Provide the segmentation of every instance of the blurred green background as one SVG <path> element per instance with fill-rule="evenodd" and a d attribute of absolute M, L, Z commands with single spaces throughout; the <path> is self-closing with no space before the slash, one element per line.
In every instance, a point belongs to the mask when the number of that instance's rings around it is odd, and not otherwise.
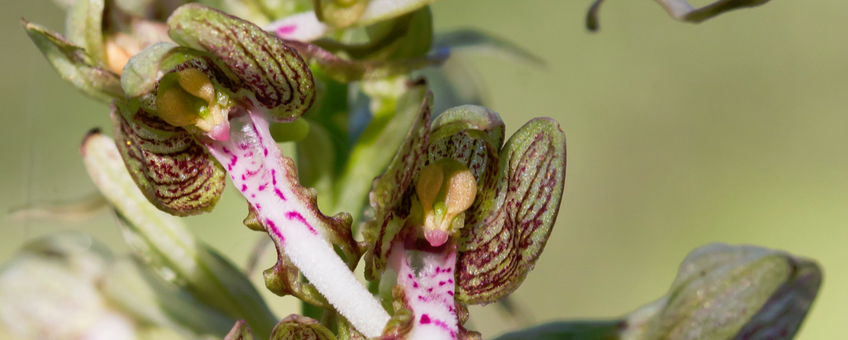
<path fill-rule="evenodd" d="M 568 138 L 568 168 L 565 194 L 559 218 L 544 255 L 514 297 L 532 323 L 565 318 L 607 318 L 621 315 L 664 294 L 686 253 L 709 242 L 746 243 L 781 249 L 818 260 L 825 269 L 824 285 L 798 340 L 843 338 L 841 325 L 848 317 L 848 83 L 848 2 L 843 0 L 775 1 L 755 9 L 732 12 L 699 25 L 676 23 L 650 0 L 610 0 L 601 11 L 601 32 L 591 35 L 582 26 L 590 0 L 445 0 L 432 5 L 437 30 L 474 26 L 509 39 L 547 61 L 547 67 L 538 68 L 481 55 L 463 57 L 479 71 L 488 91 L 487 105 L 502 114 L 510 133 L 534 116 L 552 116 L 560 122 Z M 98 125 L 109 130 L 108 109 L 82 95 L 59 78 L 22 31 L 20 17 L 63 32 L 63 12 L 48 0 L 24 1 L 3 0 L 1 8 L 0 98 L 3 122 L 0 128 L 0 214 L 0 263 L 10 257 L 22 243 L 38 236 L 66 229 L 87 231 L 119 252 L 127 251 L 113 217 L 104 213 L 86 222 L 13 221 L 7 210 L 31 202 L 76 199 L 94 191 L 76 151 L 85 131 Z M 247 208 L 243 200 L 229 188 L 214 213 L 188 219 L 191 230 L 242 266 L 259 235 L 240 225 Z M 471 308 L 471 327 L 490 338 L 517 325 L 492 306 Z M 296 299 L 275 297 L 261 289 L 280 318 L 297 310 Z M 270 267 L 274 259 L 269 251 L 260 267 Z M 258 273 L 251 278 L 262 288 Z"/>

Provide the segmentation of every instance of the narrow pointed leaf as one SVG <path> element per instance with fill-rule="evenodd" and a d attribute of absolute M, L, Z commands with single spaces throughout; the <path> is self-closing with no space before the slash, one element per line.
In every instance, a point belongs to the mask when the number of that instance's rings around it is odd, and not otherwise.
<path fill-rule="evenodd" d="M 120 85 L 120 78 L 114 73 L 103 67 L 99 66 L 97 60 L 91 57 L 84 49 L 69 42 L 56 33 L 39 25 L 22 21 L 23 26 L 31 39 L 50 63 L 57 70 L 61 77 L 72 84 L 81 91 L 94 98 L 107 103 L 116 98 L 123 98 L 124 95 Z"/>
<path fill-rule="evenodd" d="M 313 319 L 295 314 L 292 314 L 282 320 L 275 328 L 271 336 L 271 340 L 337 340 L 336 336 L 328 329 L 323 326 L 317 321 Z"/>
<path fill-rule="evenodd" d="M 369 247 L 365 257 L 366 268 L 365 273 L 367 279 L 372 280 L 377 279 L 385 268 L 388 254 L 392 246 L 392 242 L 402 226 L 406 216 L 398 216 L 404 213 L 408 216 L 409 211 L 394 211 L 395 205 L 405 199 L 409 199 L 410 189 L 414 177 L 420 168 L 424 166 L 426 159 L 426 152 L 429 139 L 430 120 L 433 100 L 432 94 L 427 94 L 420 106 L 417 117 L 407 133 L 405 138 L 384 174 L 374 180 L 369 197 L 371 208 L 368 216 L 368 220 L 363 228 L 363 234 Z"/>
<path fill-rule="evenodd" d="M 184 129 L 172 126 L 140 108 L 133 112 L 124 104 L 117 102 L 112 107 L 112 117 L 114 133 L 118 147 L 133 178 L 150 202 L 163 211 L 179 216 L 195 215 L 212 210 L 220 197 L 225 185 L 225 173 L 221 165 L 215 162 L 201 145 Z"/>
<path fill-rule="evenodd" d="M 139 257 L 158 271 L 163 278 L 187 289 L 197 299 L 221 311 L 229 317 L 247 319 L 261 335 L 268 337 L 276 320 L 248 278 L 227 260 L 199 241 L 189 232 L 181 219 L 164 213 L 149 203 L 132 179 L 113 140 L 94 131 L 86 137 L 80 150 L 85 164 L 91 178 L 117 212 L 124 227 L 126 239 Z"/>
<path fill-rule="evenodd" d="M 480 222 L 467 224 L 462 230 L 463 244 L 461 244 L 457 278 L 457 296 L 459 301 L 470 304 L 493 302 L 515 290 L 533 267 L 545 246 L 559 210 L 565 177 L 566 151 L 564 134 L 557 123 L 550 119 L 533 119 L 516 132 L 505 145 L 500 154 L 499 177 L 492 193 L 477 199 L 483 201 L 476 211 L 489 211 Z"/>
<path fill-rule="evenodd" d="M 223 62 L 232 73 L 242 82 L 241 86 L 255 99 L 255 104 L 268 110 L 269 118 L 279 122 L 291 122 L 311 107 L 315 98 L 315 85 L 310 70 L 295 50 L 283 44 L 281 39 L 251 23 L 210 8 L 195 4 L 188 4 L 177 9 L 168 19 L 171 38 L 180 45 L 211 53 Z"/>

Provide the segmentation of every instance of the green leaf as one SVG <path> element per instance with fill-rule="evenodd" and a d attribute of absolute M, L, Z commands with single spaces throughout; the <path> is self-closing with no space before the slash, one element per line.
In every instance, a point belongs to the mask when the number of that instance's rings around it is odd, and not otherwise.
<path fill-rule="evenodd" d="M 165 279 L 186 289 L 197 299 L 234 319 L 245 318 L 264 337 L 269 336 L 276 320 L 248 278 L 228 261 L 194 238 L 180 219 L 162 212 L 150 204 L 133 181 L 126 169 L 120 153 L 112 139 L 94 131 L 86 137 L 81 148 L 83 159 L 90 176 L 98 188 L 117 211 L 125 229 L 125 238 L 139 257 L 152 267 Z"/>
<path fill-rule="evenodd" d="M 275 327 L 270 340 L 300 340 L 304 339 L 317 340 L 337 340 L 336 336 L 329 330 L 323 326 L 317 321 L 313 319 L 295 314 L 292 314 L 285 318 Z"/>
<path fill-rule="evenodd" d="M 195 4 L 187 4 L 176 10 L 168 19 L 169 33 L 171 38 L 180 45 L 211 53 L 224 64 L 231 73 L 241 82 L 240 87 L 249 92 L 256 104 L 268 110 L 269 118 L 277 122 L 291 122 L 311 107 L 315 98 L 315 86 L 311 72 L 297 51 L 287 46 L 276 36 L 251 23 L 210 8 Z"/>
<path fill-rule="evenodd" d="M 433 44 L 434 49 L 449 49 L 452 53 L 459 52 L 474 52 L 486 55 L 491 55 L 500 56 L 520 62 L 542 66 L 546 63 L 539 57 L 525 50 L 513 43 L 503 38 L 495 36 L 489 33 L 471 29 L 462 29 L 449 32 L 441 33 L 436 35 Z"/>
<path fill-rule="evenodd" d="M 112 114 L 113 130 L 119 150 L 135 182 L 151 203 L 161 210 L 174 215 L 181 216 L 195 215 L 212 210 L 222 194 L 225 184 L 225 173 L 221 165 L 213 160 L 204 147 L 197 143 L 185 129 L 172 126 L 141 108 L 133 108 L 121 102 L 115 102 L 112 106 Z"/>
<path fill-rule="evenodd" d="M 537 118 L 529 122 L 515 133 L 504 146 L 500 153 L 496 186 L 490 187 L 485 180 L 481 185 L 487 188 L 470 209 L 474 214 L 466 219 L 466 227 L 462 229 L 463 242 L 460 246 L 457 274 L 457 300 L 468 304 L 489 303 L 494 302 L 518 288 L 541 254 L 547 241 L 559 211 L 565 177 L 566 155 L 565 135 L 553 119 Z M 478 220 L 475 216 L 485 216 Z"/>
<path fill-rule="evenodd" d="M 817 264 L 812 261 L 793 257 L 786 253 L 752 246 L 732 246 L 724 244 L 712 244 L 697 249 L 688 255 L 681 265 L 677 276 L 668 294 L 656 302 L 639 310 L 628 318 L 633 326 L 626 339 L 657 340 L 699 339 L 703 340 L 744 339 L 792 339 L 799 328 L 816 296 L 821 283 L 822 274 Z"/>
<path fill-rule="evenodd" d="M 90 55 L 82 48 L 67 41 L 62 36 L 39 25 L 22 20 L 22 24 L 28 35 L 46 58 L 65 80 L 68 81 L 81 91 L 94 98 L 107 103 L 116 98 L 124 98 L 124 94 L 121 88 L 120 79 L 118 75 L 99 65 L 98 61 Z"/>
<path fill-rule="evenodd" d="M 625 320 L 613 320 L 611 321 L 563 321 L 547 323 L 522 330 L 508 333 L 495 338 L 495 340 L 519 340 L 523 339 L 544 340 L 620 340 L 619 332 L 627 326 Z"/>

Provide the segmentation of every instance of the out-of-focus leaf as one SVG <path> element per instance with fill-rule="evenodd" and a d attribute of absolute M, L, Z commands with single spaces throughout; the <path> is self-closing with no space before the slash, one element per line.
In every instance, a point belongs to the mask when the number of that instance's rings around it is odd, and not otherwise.
<path fill-rule="evenodd" d="M 78 89 L 98 100 L 108 103 L 117 98 L 124 98 L 118 75 L 99 65 L 97 60 L 88 54 L 84 49 L 69 42 L 56 33 L 36 24 L 29 23 L 23 20 L 22 24 L 30 38 L 36 45 L 45 57 L 64 79 L 72 84 Z"/>
<path fill-rule="evenodd" d="M 513 43 L 503 38 L 495 36 L 489 33 L 471 29 L 463 29 L 444 33 L 440 33 L 435 36 L 433 44 L 433 49 L 449 49 L 451 53 L 460 52 L 476 52 L 487 55 L 493 55 L 500 56 L 522 62 L 542 66 L 546 63 L 541 58 L 525 50 Z"/>
<path fill-rule="evenodd" d="M 495 338 L 495 340 L 521 340 L 525 339 L 542 340 L 620 340 L 619 332 L 627 326 L 625 320 L 614 320 L 612 321 L 564 321 L 547 323 L 526 329 L 508 333 Z"/>
<path fill-rule="evenodd" d="M 267 110 L 270 119 L 277 122 L 291 122 L 311 107 L 315 98 L 315 86 L 311 72 L 296 50 L 287 46 L 277 37 L 254 24 L 198 4 L 188 4 L 177 9 L 168 19 L 169 33 L 172 39 L 180 45 L 207 52 L 217 57 L 241 82 L 241 87 L 249 92 L 256 104 Z"/>
<path fill-rule="evenodd" d="M 88 220 L 107 209 L 108 203 L 101 193 L 97 192 L 86 196 L 65 201 L 49 202 L 40 202 L 14 208 L 10 212 L 10 219 L 20 221 L 35 219 L 43 219 L 61 222 L 80 222 Z"/>
<path fill-rule="evenodd" d="M 557 123 L 551 119 L 539 118 L 530 121 L 513 135 L 501 150 L 497 184 L 489 190 L 483 191 L 470 210 L 474 214 L 466 219 L 466 227 L 462 229 L 463 242 L 461 246 L 457 269 L 457 300 L 465 303 L 472 304 L 493 302 L 515 290 L 533 267 L 545 246 L 559 211 L 566 170 L 566 149 L 565 136 Z M 481 186 L 489 187 L 486 181 L 482 181 Z M 458 121 L 460 125 L 474 122 Z"/>
<path fill-rule="evenodd" d="M 123 259 L 112 264 L 108 269 L 99 285 L 105 296 L 117 307 L 150 325 L 174 330 L 187 339 L 203 339 L 207 336 L 221 337 L 229 331 L 229 327 L 235 320 L 199 301 L 182 287 L 166 281 L 149 267 L 135 260 Z"/>
<path fill-rule="evenodd" d="M 263 336 L 269 336 L 276 320 L 250 281 L 232 264 L 205 245 L 197 241 L 179 218 L 164 213 L 150 204 L 129 176 L 120 154 L 111 138 L 95 132 L 86 137 L 80 150 L 90 176 L 98 188 L 117 211 L 125 228 L 125 237 L 138 256 L 155 269 L 163 278 L 184 288 L 199 300 L 217 309 L 232 318 L 245 318 Z"/>
<path fill-rule="evenodd" d="M 63 233 L 37 239 L 26 244 L 21 252 L 0 268 L 0 328 L 6 329 L 13 339 L 98 339 L 131 340 L 136 338 L 136 328 L 140 322 L 110 306 L 99 290 L 99 283 L 113 260 L 107 248 L 81 233 Z"/>
<path fill-rule="evenodd" d="M 703 21 L 719 15 L 725 12 L 748 7 L 754 7 L 762 5 L 770 0 L 719 0 L 700 8 L 695 8 L 685 0 L 654 0 L 667 11 L 670 16 L 676 20 L 684 22 L 699 23 Z M 599 28 L 598 17 L 598 12 L 601 5 L 605 0 L 595 0 L 588 12 L 586 22 L 587 28 L 591 31 L 595 31 Z"/>
<path fill-rule="evenodd" d="M 336 336 L 328 329 L 323 326 L 316 320 L 296 314 L 292 314 L 280 321 L 272 333 L 271 340 L 337 340 Z"/>
<path fill-rule="evenodd" d="M 457 56 L 453 56 L 445 61 L 441 66 L 425 68 L 418 72 L 427 79 L 429 86 L 435 97 L 434 112 L 439 113 L 444 112 L 449 109 L 463 105 L 485 105 L 487 100 L 484 82 L 478 72 L 462 58 Z"/>
<path fill-rule="evenodd" d="M 711 244 L 695 250 L 682 263 L 674 283 L 666 296 L 654 303 L 634 313 L 639 322 L 631 322 L 640 327 L 633 327 L 623 334 L 622 340 L 679 340 L 688 339 L 715 340 L 731 339 L 736 340 L 792 339 L 799 328 L 816 296 L 821 283 L 822 274 L 816 263 L 809 260 L 796 258 L 786 253 L 752 246 L 733 246 L 722 244 Z"/>
<path fill-rule="evenodd" d="M 412 125 L 415 120 L 419 115 L 421 104 L 427 94 L 427 86 L 423 81 L 411 83 L 402 78 L 399 85 L 403 90 L 400 96 L 391 95 L 381 98 L 372 96 L 372 107 L 377 107 L 368 126 L 354 144 L 345 168 L 337 181 L 336 194 L 337 199 L 334 206 L 338 211 L 350 211 L 354 221 L 358 221 L 363 209 L 363 205 L 367 203 L 367 194 L 371 187 L 369 181 L 362 180 L 376 178 L 382 173 L 394 155 L 386 150 L 397 150 L 401 143 L 407 135 L 407 127 Z"/>

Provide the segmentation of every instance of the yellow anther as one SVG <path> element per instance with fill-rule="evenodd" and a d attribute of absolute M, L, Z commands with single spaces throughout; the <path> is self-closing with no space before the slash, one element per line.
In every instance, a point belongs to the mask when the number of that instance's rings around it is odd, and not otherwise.
<path fill-rule="evenodd" d="M 228 98 L 223 94 L 216 91 L 213 83 L 208 76 L 198 69 L 189 68 L 176 73 L 167 75 L 160 82 L 160 92 L 157 96 L 156 103 L 156 109 L 162 119 L 174 126 L 184 126 L 193 125 L 202 130 L 208 132 L 226 119 L 225 113 L 222 109 L 222 104 L 226 105 Z"/>
<path fill-rule="evenodd" d="M 201 118 L 195 111 L 194 106 L 187 92 L 179 87 L 168 87 L 170 88 L 160 89 L 156 99 L 156 109 L 162 119 L 171 125 L 181 127 L 194 124 Z"/>
<path fill-rule="evenodd" d="M 439 246 L 445 243 L 449 236 L 457 232 L 464 224 L 464 213 L 472 204 L 476 198 L 477 186 L 474 176 L 463 164 L 451 159 L 443 159 L 425 166 L 419 173 L 419 177 L 416 186 L 416 192 L 424 214 L 423 229 L 424 236 L 432 246 Z"/>
<path fill-rule="evenodd" d="M 178 81 L 181 87 L 188 93 L 205 100 L 210 105 L 214 104 L 216 98 L 216 94 L 213 83 L 211 81 L 202 71 L 192 68 L 179 71 L 179 79 Z"/>

